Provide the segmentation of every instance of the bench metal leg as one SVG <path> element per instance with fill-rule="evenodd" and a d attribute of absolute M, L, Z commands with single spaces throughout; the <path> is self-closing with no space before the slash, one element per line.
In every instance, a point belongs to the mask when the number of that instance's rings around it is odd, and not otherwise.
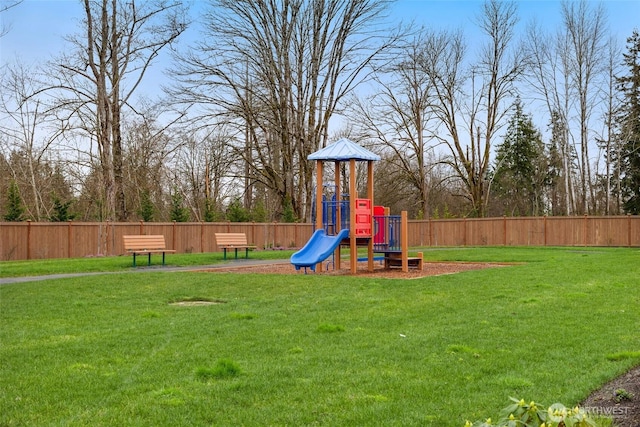
<path fill-rule="evenodd" d="M 235 248 L 235 259 L 239 258 L 238 257 L 238 248 Z"/>
<path fill-rule="evenodd" d="M 227 258 L 227 249 L 225 248 L 223 248 L 223 259 L 226 260 Z"/>
<path fill-rule="evenodd" d="M 148 256 L 148 266 L 152 265 L 151 264 L 151 254 L 149 251 Z"/>
<path fill-rule="evenodd" d="M 165 252 L 162 252 L 162 266 L 165 266 Z"/>
<path fill-rule="evenodd" d="M 136 267 L 136 254 L 134 251 L 133 256 L 133 267 Z"/>
<path fill-rule="evenodd" d="M 248 254 L 249 248 L 245 248 L 245 258 L 248 259 Z"/>

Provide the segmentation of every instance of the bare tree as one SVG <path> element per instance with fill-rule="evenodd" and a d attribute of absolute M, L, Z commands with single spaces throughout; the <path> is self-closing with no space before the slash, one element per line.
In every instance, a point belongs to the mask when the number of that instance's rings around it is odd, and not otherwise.
<path fill-rule="evenodd" d="M 601 83 L 605 80 L 606 56 L 606 16 L 602 4 L 593 8 L 584 0 L 574 2 L 564 1 L 561 6 L 562 25 L 553 37 L 548 35 L 542 28 L 532 24 L 527 31 L 526 47 L 531 73 L 527 73 L 531 87 L 537 91 L 546 105 L 554 127 L 555 144 L 561 157 L 562 171 L 562 181 L 564 185 L 564 213 L 568 215 L 595 210 L 594 180 L 592 179 L 591 158 L 589 150 L 591 122 L 594 110 L 601 104 L 602 98 Z M 579 179 L 575 184 L 572 180 L 577 170 Z M 562 123 L 563 131 L 558 133 L 558 123 Z M 574 153 L 579 154 L 576 159 Z"/>
<path fill-rule="evenodd" d="M 605 66 L 606 53 L 606 14 L 602 4 L 592 9 L 585 0 L 577 2 L 564 1 L 561 8 L 563 21 L 569 44 L 569 49 L 567 58 L 570 81 L 578 99 L 578 117 L 580 132 L 581 176 L 581 206 L 585 214 L 594 208 L 588 204 L 589 199 L 595 202 L 589 151 L 589 131 L 590 119 L 595 106 L 599 102 L 596 98 L 599 94 L 595 86 Z"/>
<path fill-rule="evenodd" d="M 606 73 L 606 84 L 604 88 L 604 95 L 606 108 L 603 114 L 603 129 L 599 137 L 597 138 L 600 148 L 604 153 L 605 170 L 603 179 L 604 191 L 604 213 L 607 215 L 614 214 L 619 215 L 621 211 L 620 190 L 620 177 L 621 173 L 620 154 L 620 142 L 616 135 L 616 126 L 615 119 L 617 114 L 619 114 L 621 101 L 616 87 L 617 83 L 616 78 L 620 69 L 618 61 L 622 54 L 621 50 L 612 37 L 607 44 Z M 612 193 L 618 196 L 612 201 Z M 612 189 L 612 184 L 616 187 Z"/>
<path fill-rule="evenodd" d="M 573 180 L 574 173 L 573 148 L 569 124 L 571 113 L 572 98 L 567 53 L 569 49 L 568 40 L 565 34 L 560 32 L 554 37 L 549 36 L 537 23 L 533 23 L 527 27 L 525 47 L 529 72 L 525 74 L 528 83 L 541 98 L 548 111 L 551 130 L 553 151 L 558 154 L 559 166 L 559 183 L 562 187 L 562 191 L 554 197 L 555 204 L 562 203 L 564 215 L 572 215 L 575 211 L 575 199 Z M 558 207 L 554 205 L 551 212 L 559 212 Z"/>
<path fill-rule="evenodd" d="M 8 10 L 20 4 L 24 0 L 3 0 L 2 4 L 0 4 L 0 13 L 6 12 Z M 0 38 L 7 34 L 10 30 L 10 26 L 5 24 L 4 19 L 0 24 Z"/>
<path fill-rule="evenodd" d="M 131 108 L 132 97 L 159 53 L 186 29 L 185 11 L 182 2 L 171 0 L 152 0 L 146 1 L 124 0 L 83 0 L 84 18 L 82 25 L 83 34 L 69 37 L 70 48 L 51 64 L 48 80 L 52 83 L 48 90 L 55 94 L 52 104 L 64 128 L 82 129 L 96 144 L 98 161 L 104 192 L 105 219 L 125 220 L 128 216 L 123 185 L 122 117 L 125 111 Z"/>
<path fill-rule="evenodd" d="M 209 127 L 206 132 L 204 130 L 191 132 L 185 130 L 180 138 L 184 140 L 171 163 L 174 181 L 184 196 L 185 203 L 189 206 L 193 216 L 197 221 L 210 220 L 222 211 L 225 202 L 238 197 L 238 186 L 232 184 L 232 178 L 238 174 L 234 169 L 239 166 L 230 143 L 231 138 L 226 132 L 224 127 Z"/>
<path fill-rule="evenodd" d="M 285 1 L 229 0 L 214 0 L 206 16 L 204 41 L 179 61 L 184 66 L 178 70 L 182 84 L 173 97 L 180 96 L 185 103 L 197 103 L 205 109 L 205 116 L 235 124 L 237 128 L 237 155 L 244 157 L 247 169 L 244 173 L 254 182 L 267 187 L 278 200 L 282 210 L 290 202 L 297 218 L 309 217 L 311 200 L 313 167 L 306 159 L 308 155 L 327 144 L 329 121 L 346 95 L 367 77 L 367 69 L 382 53 L 392 37 L 378 25 L 389 0 L 289 0 Z"/>
<path fill-rule="evenodd" d="M 123 163 L 123 172 L 124 180 L 127 184 L 123 189 L 130 213 L 140 212 L 144 197 L 148 197 L 150 202 L 155 206 L 160 218 L 168 218 L 163 209 L 168 190 L 171 186 L 167 179 L 168 162 L 175 156 L 181 142 L 171 131 L 172 121 L 157 121 L 159 105 L 148 105 L 137 110 L 140 114 L 134 118 L 124 121 L 122 125 Z"/>
<path fill-rule="evenodd" d="M 466 196 L 470 201 L 473 215 L 484 216 L 489 196 L 490 185 L 488 178 L 491 148 L 497 133 L 504 124 L 504 119 L 510 105 L 507 101 L 513 94 L 515 81 L 521 74 L 524 65 L 521 52 L 513 48 L 514 29 L 517 19 L 515 3 L 496 1 L 485 2 L 478 23 L 487 40 L 476 63 L 472 64 L 468 73 L 463 70 L 465 49 L 462 34 L 444 32 L 433 34 L 426 40 L 422 66 L 432 83 L 435 93 L 432 103 L 435 114 L 445 131 L 437 137 L 448 147 L 451 155 L 450 166 L 464 183 Z M 470 88 L 470 96 L 465 92 Z"/>
<path fill-rule="evenodd" d="M 0 177 L 2 180 L 12 178 L 19 183 L 20 190 L 29 191 L 23 195 L 30 218 L 39 221 L 47 218 L 47 210 L 50 206 L 49 200 L 54 189 L 50 180 L 52 151 L 51 147 L 59 136 L 59 132 L 51 131 L 50 117 L 46 115 L 46 106 L 41 99 L 29 96 L 38 90 L 37 82 L 31 69 L 22 63 L 7 65 L 3 78 L 0 82 L 0 112 L 4 118 L 0 123 L 0 131 L 4 136 L 0 143 L 3 152 L 10 156 L 8 164 L 12 169 L 12 177 Z"/>
<path fill-rule="evenodd" d="M 429 36 L 423 29 L 405 46 L 398 48 L 395 60 L 387 66 L 380 68 L 374 78 L 377 88 L 374 93 L 361 100 L 354 97 L 350 100 L 348 109 L 350 117 L 364 139 L 382 154 L 383 162 L 388 164 L 384 168 L 387 179 L 392 175 L 398 189 L 401 186 L 407 190 L 403 193 L 413 206 L 406 210 L 429 215 L 430 172 L 433 167 L 434 129 L 436 125 L 431 123 L 435 117 L 431 107 L 431 98 L 433 94 L 433 83 L 422 68 L 423 46 Z"/>

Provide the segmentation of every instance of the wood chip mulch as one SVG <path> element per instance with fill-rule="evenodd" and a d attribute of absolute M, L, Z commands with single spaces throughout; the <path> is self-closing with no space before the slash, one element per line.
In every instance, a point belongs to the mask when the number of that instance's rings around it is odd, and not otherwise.
<path fill-rule="evenodd" d="M 384 269 L 383 265 L 379 262 L 374 263 L 374 272 L 367 271 L 367 263 L 360 261 L 355 275 L 359 277 L 370 277 L 396 279 L 413 279 L 431 276 L 456 273 L 466 271 L 508 266 L 512 264 L 496 263 L 447 262 L 424 262 L 423 270 L 411 269 L 406 273 L 398 269 Z M 293 265 L 286 263 L 280 263 L 278 264 L 268 264 L 255 266 L 237 267 L 219 267 L 214 269 L 200 270 L 204 271 L 217 273 L 230 272 L 246 273 L 269 274 L 305 274 L 305 269 L 296 270 Z M 307 268 L 306 274 L 326 275 L 334 276 L 337 275 L 351 275 L 348 259 L 341 262 L 341 268 L 338 270 L 333 269 L 333 265 L 329 265 L 328 270 L 314 272 Z M 326 263 L 322 265 L 326 267 Z"/>

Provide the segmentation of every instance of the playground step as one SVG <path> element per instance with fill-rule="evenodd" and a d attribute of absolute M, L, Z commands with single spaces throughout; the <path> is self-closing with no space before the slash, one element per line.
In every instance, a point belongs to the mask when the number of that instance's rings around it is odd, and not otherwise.
<path fill-rule="evenodd" d="M 402 268 L 402 258 L 401 254 L 394 253 L 390 253 L 384 256 L 385 262 L 385 268 Z M 409 268 L 414 269 L 423 270 L 423 261 L 422 252 L 416 257 L 408 257 L 407 259 Z"/>

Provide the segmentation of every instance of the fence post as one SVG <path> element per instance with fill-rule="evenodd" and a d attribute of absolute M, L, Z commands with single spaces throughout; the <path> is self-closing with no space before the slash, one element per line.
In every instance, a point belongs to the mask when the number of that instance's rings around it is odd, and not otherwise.
<path fill-rule="evenodd" d="M 631 219 L 631 215 L 627 213 L 628 234 L 628 246 L 631 247 L 632 245 L 632 238 Z"/>
<path fill-rule="evenodd" d="M 27 260 L 30 260 L 31 258 L 31 220 L 27 220 Z"/>
<path fill-rule="evenodd" d="M 251 226 L 251 239 L 249 243 L 250 244 L 255 244 L 256 240 L 256 225 L 255 221 L 252 221 Z"/>
<path fill-rule="evenodd" d="M 583 232 L 584 232 L 583 242 L 583 246 L 587 247 L 587 241 L 588 223 L 588 214 L 584 214 L 584 228 Z"/>
<path fill-rule="evenodd" d="M 504 246 L 507 246 L 507 222 L 506 215 L 503 215 L 503 228 Z"/>
<path fill-rule="evenodd" d="M 108 243 L 111 242 L 111 221 L 107 220 L 107 230 L 104 235 L 105 241 L 105 255 L 113 255 L 113 250 L 111 250 L 111 245 Z"/>
<path fill-rule="evenodd" d="M 463 238 L 463 246 L 467 247 L 467 217 L 463 218 L 463 225 L 464 229 Z"/>
<path fill-rule="evenodd" d="M 204 253 L 204 225 L 203 221 L 200 221 L 200 253 Z"/>
<path fill-rule="evenodd" d="M 72 246 L 72 221 L 70 220 L 68 220 L 68 243 L 67 247 L 68 253 L 68 258 L 71 258 Z"/>
<path fill-rule="evenodd" d="M 547 215 L 544 215 L 543 220 L 543 233 L 544 245 L 546 248 L 547 244 Z"/>
<path fill-rule="evenodd" d="M 273 224 L 273 237 L 274 235 L 273 247 L 279 246 L 278 243 L 277 226 L 277 222 L 274 221 L 272 224 Z"/>
<path fill-rule="evenodd" d="M 175 250 L 176 248 L 176 222 L 174 219 L 172 227 L 172 249 Z"/>
<path fill-rule="evenodd" d="M 401 249 L 402 253 L 401 266 L 403 272 L 408 272 L 408 246 L 409 248 L 408 239 L 408 215 L 407 211 L 401 211 Z M 369 259 L 372 260 L 372 258 Z"/>

